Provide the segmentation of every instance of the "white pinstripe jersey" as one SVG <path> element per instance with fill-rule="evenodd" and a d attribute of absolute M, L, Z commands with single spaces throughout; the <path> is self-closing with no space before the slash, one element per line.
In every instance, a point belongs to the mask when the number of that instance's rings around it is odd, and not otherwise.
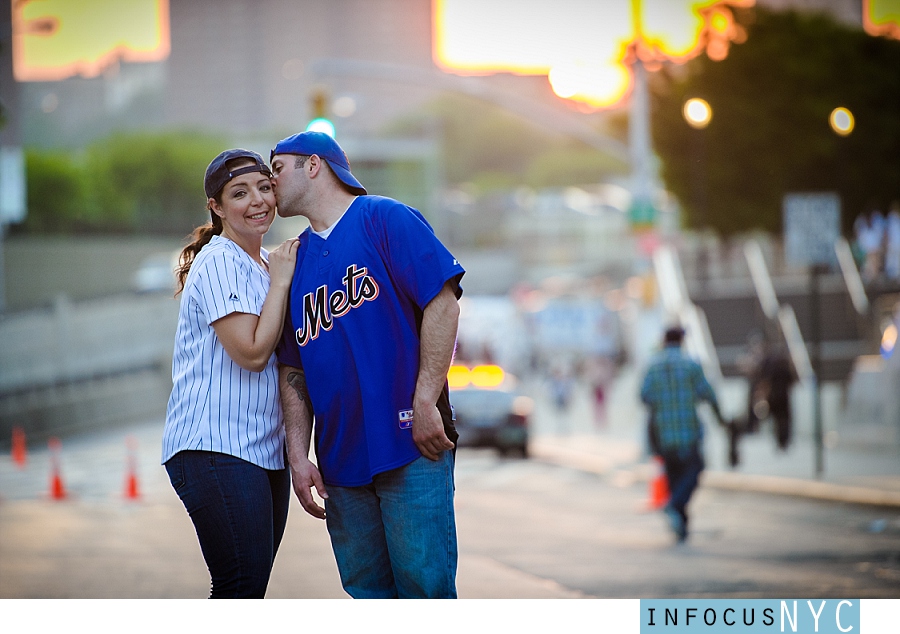
<path fill-rule="evenodd" d="M 281 407 L 277 389 L 278 375 L 275 354 L 271 356 L 264 370 L 258 373 L 243 369 L 228 356 L 211 325 L 214 321 L 235 312 L 259 315 L 270 285 L 269 274 L 239 246 L 227 238 L 216 236 L 199 252 L 189 271 L 182 294 L 173 361 L 173 389 L 168 403 L 162 450 L 162 463 L 181 450 L 203 450 L 223 453 L 235 456 L 267 469 L 281 469 L 284 465 L 283 451 L 284 441 Z"/>

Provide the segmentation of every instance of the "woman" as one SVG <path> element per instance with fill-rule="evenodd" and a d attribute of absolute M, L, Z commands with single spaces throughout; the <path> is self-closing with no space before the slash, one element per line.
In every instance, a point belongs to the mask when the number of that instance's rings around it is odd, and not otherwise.
<path fill-rule="evenodd" d="M 212 581 L 211 598 L 263 598 L 285 526 L 289 502 L 290 480 L 284 457 L 284 436 L 277 386 L 278 373 L 273 352 L 279 339 L 297 251 L 297 239 L 288 240 L 269 254 L 261 248 L 262 239 L 275 218 L 275 199 L 269 168 L 258 154 L 240 148 L 221 153 L 208 166 L 204 182 L 211 222 L 195 230 L 191 243 L 182 251 L 176 273 L 182 294 L 173 361 L 173 389 L 168 403 L 162 459 L 173 486 L 191 516 Z"/>

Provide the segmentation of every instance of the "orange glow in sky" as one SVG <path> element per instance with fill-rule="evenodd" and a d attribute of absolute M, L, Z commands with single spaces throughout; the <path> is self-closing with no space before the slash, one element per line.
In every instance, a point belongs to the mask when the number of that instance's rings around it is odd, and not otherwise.
<path fill-rule="evenodd" d="M 168 58 L 170 49 L 168 0 L 30 0 L 26 2 L 13 2 L 13 62 L 15 78 L 19 81 L 55 81 L 78 75 L 85 77 L 95 77 L 116 60 L 135 62 L 159 61 Z"/>
<path fill-rule="evenodd" d="M 684 61 L 704 51 L 713 59 L 725 58 L 730 42 L 743 40 L 744 34 L 734 21 L 729 7 L 754 5 L 754 0 L 608 0 L 603 2 L 580 0 L 434 0 L 434 59 L 445 72 L 467 75 L 506 72 L 547 76 L 555 93 L 594 108 L 610 107 L 619 104 L 629 92 L 632 79 L 626 62 L 630 44 L 636 40 L 636 22 L 640 30 L 640 58 L 650 63 L 664 59 Z"/>
<path fill-rule="evenodd" d="M 900 39 L 900 0 L 863 0 L 863 24 L 866 31 L 871 35 L 880 35 Z"/>

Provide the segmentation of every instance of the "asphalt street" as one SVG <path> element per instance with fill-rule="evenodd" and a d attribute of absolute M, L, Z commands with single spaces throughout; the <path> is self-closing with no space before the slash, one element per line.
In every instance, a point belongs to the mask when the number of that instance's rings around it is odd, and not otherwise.
<path fill-rule="evenodd" d="M 661 513 L 647 509 L 648 486 L 638 473 L 620 467 L 602 474 L 539 459 L 503 459 L 490 450 L 459 450 L 457 469 L 457 506 L 460 555 L 458 582 L 460 598 L 576 598 L 841 596 L 898 598 L 900 592 L 900 513 L 896 509 L 702 487 L 692 505 L 695 526 L 687 546 L 675 546 Z M 0 598 L 201 598 L 208 594 L 208 577 L 190 521 L 157 461 L 162 421 L 148 421 L 141 425 L 65 439 L 61 454 L 61 473 L 69 498 L 49 500 L 50 453 L 45 449 L 32 450 L 25 469 L 18 469 L 7 455 L 0 460 Z M 269 598 L 343 598 L 324 523 L 309 517 L 294 503 L 268 591 Z M 125 498 L 129 441 L 136 446 L 140 500 Z"/>

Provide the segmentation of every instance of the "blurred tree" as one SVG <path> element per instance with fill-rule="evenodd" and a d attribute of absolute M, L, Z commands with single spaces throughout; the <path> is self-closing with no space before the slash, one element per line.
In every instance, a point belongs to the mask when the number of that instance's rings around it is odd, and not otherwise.
<path fill-rule="evenodd" d="M 837 191 L 841 194 L 844 229 L 848 231 L 856 215 L 874 200 L 883 208 L 900 193 L 900 41 L 872 36 L 836 23 L 825 15 L 789 12 L 781 13 L 759 8 L 738 14 L 748 35 L 745 43 L 733 46 L 726 60 L 715 62 L 702 55 L 682 67 L 666 67 L 652 77 L 652 125 L 655 149 L 662 161 L 662 176 L 668 188 L 682 201 L 688 226 L 707 225 L 726 235 L 757 228 L 772 232 L 781 231 L 781 204 L 784 193 L 800 191 Z M 701 97 L 710 103 L 713 113 L 709 126 L 701 131 L 690 128 L 682 116 L 682 104 L 691 97 Z M 841 138 L 829 128 L 828 115 L 838 105 L 851 109 L 857 124 L 851 135 Z M 702 218 L 695 189 L 704 187 L 707 212 Z M 705 174 L 705 184 L 695 182 Z"/>
<path fill-rule="evenodd" d="M 71 233 L 85 224 L 85 213 L 84 176 L 80 167 L 65 153 L 26 151 L 26 161 L 28 213 L 23 223 L 11 226 L 14 232 L 48 233 Z"/>
<path fill-rule="evenodd" d="M 444 178 L 452 185 L 471 184 L 481 192 L 527 185 L 532 187 L 571 186 L 599 183 L 611 175 L 627 173 L 627 166 L 603 153 L 562 135 L 548 132 L 498 107 L 467 96 L 447 95 L 430 104 L 425 113 L 397 122 L 387 130 L 387 134 L 424 134 L 428 128 L 438 129 L 442 140 Z"/>
<path fill-rule="evenodd" d="M 209 162 L 225 146 L 220 140 L 193 133 L 168 132 L 160 134 L 117 134 L 88 147 L 86 163 L 90 186 L 90 198 L 97 217 L 102 219 L 112 228 L 144 233 L 185 235 L 206 219 L 205 198 L 202 187 L 205 170 Z"/>
<path fill-rule="evenodd" d="M 164 133 L 117 134 L 94 143 L 80 155 L 32 150 L 27 153 L 28 216 L 26 222 L 14 228 L 15 232 L 52 233 L 146 233 L 184 236 L 208 218 L 202 186 L 205 170 L 209 162 L 226 145 L 221 139 L 192 132 L 168 132 Z"/>

